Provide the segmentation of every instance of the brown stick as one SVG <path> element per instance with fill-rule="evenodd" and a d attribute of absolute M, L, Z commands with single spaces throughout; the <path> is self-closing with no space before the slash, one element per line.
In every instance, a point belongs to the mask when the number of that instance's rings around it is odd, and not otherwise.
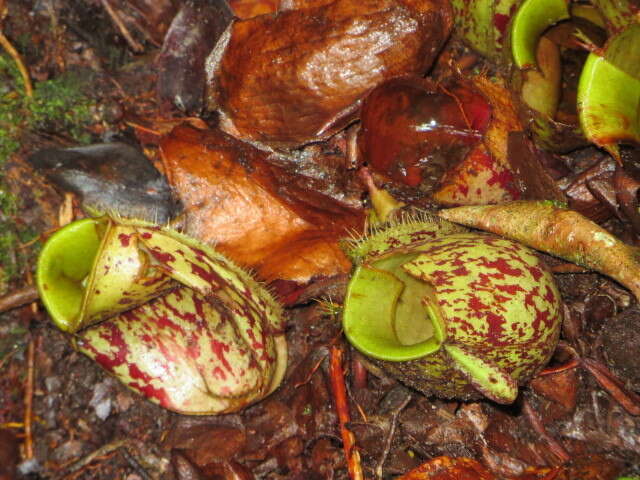
<path fill-rule="evenodd" d="M 368 373 L 364 365 L 360 360 L 359 356 L 353 356 L 351 364 L 352 364 L 353 380 L 353 388 L 357 390 L 366 388 L 368 383 Z"/>
<path fill-rule="evenodd" d="M 129 45 L 131 49 L 135 52 L 142 52 L 144 49 L 142 45 L 135 40 L 125 25 L 120 17 L 117 13 L 113 8 L 109 0 L 102 0 L 102 4 L 121 33 Z"/>
<path fill-rule="evenodd" d="M 32 337 L 29 342 L 27 348 L 27 375 L 24 396 L 25 413 L 24 414 L 24 455 L 26 460 L 33 458 L 34 454 L 33 447 L 32 420 L 33 416 L 33 399 L 34 389 L 35 367 L 35 339 Z"/>
<path fill-rule="evenodd" d="M 529 421 L 534 430 L 548 445 L 550 449 L 560 460 L 562 464 L 567 463 L 571 458 L 570 456 L 562 444 L 548 433 L 541 420 L 538 414 L 527 400 L 523 398 L 523 412 Z"/>
<path fill-rule="evenodd" d="M 591 359 L 584 358 L 582 361 L 583 366 L 592 374 L 600 386 L 605 390 L 630 414 L 636 416 L 640 415 L 640 396 L 626 389 L 620 380 L 604 365 Z"/>
<path fill-rule="evenodd" d="M 338 416 L 344 451 L 346 457 L 348 470 L 351 480 L 364 480 L 359 453 L 355 447 L 355 438 L 352 432 L 347 429 L 346 425 L 350 420 L 346 391 L 346 387 L 342 367 L 342 350 L 336 346 L 332 346 L 330 354 L 330 382 L 333 395 Z"/>
<path fill-rule="evenodd" d="M 39 298 L 39 295 L 36 287 L 32 285 L 29 285 L 0 298 L 0 313 L 16 308 L 17 308 L 35 301 Z"/>
<path fill-rule="evenodd" d="M 28 97 L 33 97 L 33 86 L 31 81 L 29 75 L 28 71 L 20 55 L 8 39 L 0 28 L 0 44 L 8 54 L 9 54 L 16 64 L 21 75 L 23 79 L 25 91 L 25 95 Z"/>

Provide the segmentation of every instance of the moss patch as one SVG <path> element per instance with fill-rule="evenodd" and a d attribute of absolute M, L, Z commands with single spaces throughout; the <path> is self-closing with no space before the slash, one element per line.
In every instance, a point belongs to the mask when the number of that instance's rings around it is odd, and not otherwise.
<path fill-rule="evenodd" d="M 85 144 L 90 142 L 91 138 L 86 128 L 92 120 L 91 110 L 94 103 L 83 91 L 85 83 L 79 75 L 69 72 L 50 80 L 35 83 L 33 97 L 27 97 L 24 92 L 24 83 L 13 60 L 8 55 L 0 55 L 0 294 L 4 293 L 10 283 L 18 278 L 32 259 L 35 252 L 31 248 L 28 252 L 18 247 L 23 243 L 32 240 L 36 234 L 16 219 L 20 216 L 20 199 L 13 195 L 7 185 L 3 174 L 8 158 L 19 150 L 25 133 L 29 132 L 61 135 L 70 138 L 76 143 Z"/>

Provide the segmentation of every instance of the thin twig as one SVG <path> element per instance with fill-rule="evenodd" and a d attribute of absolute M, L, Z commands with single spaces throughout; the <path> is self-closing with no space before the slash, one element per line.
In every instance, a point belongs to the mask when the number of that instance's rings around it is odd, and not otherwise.
<path fill-rule="evenodd" d="M 134 39 L 124 23 L 118 14 L 113 8 L 109 0 L 100 0 L 109 15 L 129 45 L 131 49 L 135 52 L 142 52 L 144 49 L 142 45 Z"/>
<path fill-rule="evenodd" d="M 20 307 L 35 301 L 39 298 L 39 295 L 36 287 L 32 285 L 28 285 L 20 289 L 0 298 L 0 313 L 6 312 L 6 311 Z"/>
<path fill-rule="evenodd" d="M 523 412 L 529 421 L 534 430 L 548 445 L 550 449 L 560 460 L 562 464 L 566 463 L 572 458 L 561 443 L 549 434 L 544 426 L 540 417 L 531 405 L 526 399 L 523 399 Z"/>
<path fill-rule="evenodd" d="M 330 356 L 330 382 L 333 395 L 338 416 L 340 428 L 349 474 L 351 480 L 364 480 L 359 453 L 355 447 L 355 437 L 351 431 L 346 426 L 350 420 L 344 376 L 342 368 L 342 357 L 343 353 L 341 349 L 335 345 L 331 347 Z"/>
<path fill-rule="evenodd" d="M 21 56 L 8 39 L 4 34 L 0 27 L 0 44 L 8 54 L 9 54 L 16 64 L 19 71 L 23 79 L 25 91 L 25 95 L 28 97 L 33 97 L 33 86 L 31 81 L 29 75 L 28 71 L 23 61 Z"/>
<path fill-rule="evenodd" d="M 389 429 L 385 437 L 384 448 L 376 467 L 376 474 L 378 478 L 382 478 L 384 464 L 390 452 L 395 431 L 397 427 L 398 419 L 400 414 L 412 399 L 412 395 L 408 394 L 396 408 L 391 413 L 391 420 Z"/>
<path fill-rule="evenodd" d="M 25 413 L 24 414 L 24 453 L 25 461 L 34 457 L 33 443 L 33 434 L 32 429 L 33 407 L 34 382 L 35 374 L 35 344 L 36 340 L 32 337 L 29 341 L 27 348 L 27 375 L 24 396 Z"/>
<path fill-rule="evenodd" d="M 586 358 L 582 360 L 583 367 L 592 374 L 600 386 L 605 390 L 630 414 L 636 416 L 640 415 L 640 396 L 637 394 L 627 389 L 624 385 L 606 366 L 592 359 Z"/>
<path fill-rule="evenodd" d="M 63 478 L 85 467 L 97 459 L 107 455 L 118 449 L 128 446 L 128 440 L 117 440 L 104 445 L 81 459 L 70 465 L 63 474 L 58 478 Z"/>

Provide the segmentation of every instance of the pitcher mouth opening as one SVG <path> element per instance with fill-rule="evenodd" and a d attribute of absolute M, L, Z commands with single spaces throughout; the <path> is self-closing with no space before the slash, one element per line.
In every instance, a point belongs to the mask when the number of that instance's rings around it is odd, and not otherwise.
<path fill-rule="evenodd" d="M 381 360 L 398 361 L 414 360 L 433 353 L 439 350 L 444 339 L 444 327 L 433 288 L 427 283 L 410 275 L 401 266 L 412 260 L 418 254 L 397 252 L 369 264 L 362 265 L 357 268 L 348 286 L 343 315 L 343 325 L 345 334 L 353 346 L 364 354 Z"/>
<path fill-rule="evenodd" d="M 37 283 L 41 298 L 54 322 L 61 330 L 72 333 L 139 305 L 168 290 L 171 286 L 171 279 L 157 269 L 144 249 L 139 246 L 134 230 L 128 226 L 119 226 L 109 217 L 84 219 L 67 225 L 50 237 L 40 254 L 37 270 Z"/>
<path fill-rule="evenodd" d="M 65 331 L 75 331 L 77 323 L 81 314 L 88 279 L 90 275 L 102 241 L 104 225 L 99 219 L 87 218 L 70 224 L 57 231 L 48 241 L 40 255 L 37 271 L 37 284 L 41 298 L 59 328 Z"/>

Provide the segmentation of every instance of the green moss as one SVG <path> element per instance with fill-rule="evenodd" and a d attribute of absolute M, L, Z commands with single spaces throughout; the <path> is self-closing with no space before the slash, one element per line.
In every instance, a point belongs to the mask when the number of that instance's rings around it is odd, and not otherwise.
<path fill-rule="evenodd" d="M 29 113 L 27 119 L 28 127 L 33 130 L 50 131 L 63 131 L 79 143 L 87 143 L 91 140 L 85 128 L 91 119 L 91 107 L 93 103 L 89 98 L 82 94 L 83 83 L 77 74 L 67 73 L 49 81 L 37 83 L 34 88 L 34 96 L 25 103 Z"/>
<path fill-rule="evenodd" d="M 69 72 L 49 80 L 35 83 L 33 96 L 30 98 L 25 95 L 24 82 L 13 60 L 8 55 L 0 55 L 0 294 L 6 289 L 8 284 L 18 278 L 34 258 L 36 248 L 24 249 L 19 246 L 35 238 L 35 233 L 31 231 L 21 222 L 16 222 L 21 207 L 19 199 L 10 193 L 3 177 L 5 165 L 10 156 L 19 150 L 25 132 L 56 134 L 61 134 L 72 139 L 77 143 L 88 143 L 92 140 L 86 129 L 91 120 L 91 108 L 94 103 L 83 91 L 86 84 L 78 74 Z"/>

